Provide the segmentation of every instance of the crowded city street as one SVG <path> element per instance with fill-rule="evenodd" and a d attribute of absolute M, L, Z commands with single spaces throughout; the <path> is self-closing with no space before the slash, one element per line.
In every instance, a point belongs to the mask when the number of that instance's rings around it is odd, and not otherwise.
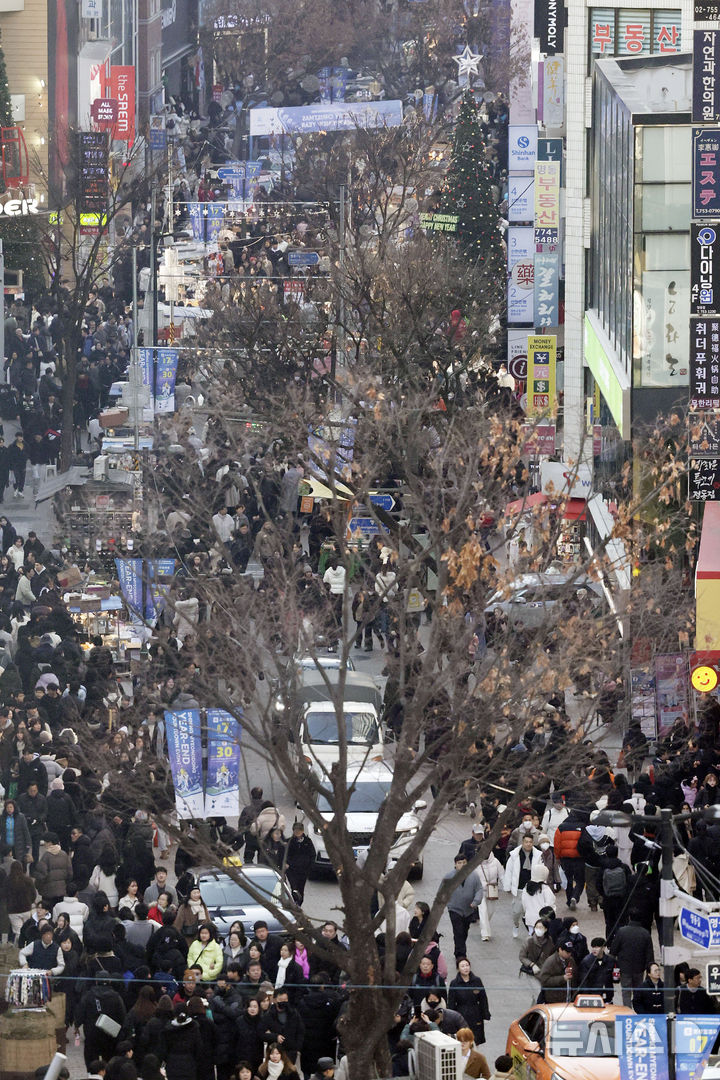
<path fill-rule="evenodd" d="M 720 268 L 720 97 L 718 8 L 701 0 L 673 9 L 594 9 L 576 0 L 360 0 L 356 3 L 216 0 L 0 0 L 0 276 L 4 298 L 0 384 L 0 1080 L 713 1080 L 720 1065 L 720 521 L 720 316 L 713 271 Z"/>

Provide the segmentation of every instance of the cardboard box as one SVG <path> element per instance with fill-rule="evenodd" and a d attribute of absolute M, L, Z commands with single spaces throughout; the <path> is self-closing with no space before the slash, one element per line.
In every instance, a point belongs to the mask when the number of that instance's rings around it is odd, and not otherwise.
<path fill-rule="evenodd" d="M 98 417 L 100 424 L 103 429 L 112 429 L 123 426 L 127 423 L 129 416 L 128 408 L 118 407 L 101 412 Z"/>

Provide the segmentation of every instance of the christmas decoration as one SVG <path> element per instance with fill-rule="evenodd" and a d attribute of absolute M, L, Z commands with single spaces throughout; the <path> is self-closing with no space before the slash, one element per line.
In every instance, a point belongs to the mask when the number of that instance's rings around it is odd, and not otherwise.
<path fill-rule="evenodd" d="M 13 115 L 4 53 L 1 42 L 2 38 L 0 33 L 0 125 L 3 127 L 9 127 L 13 125 Z"/>
<path fill-rule="evenodd" d="M 492 193 L 493 178 L 486 155 L 486 148 L 479 122 L 477 108 L 472 92 L 468 90 L 463 97 L 454 133 L 451 160 L 443 190 L 442 209 L 445 213 L 458 215 L 457 236 L 461 247 L 473 261 L 500 274 L 502 273 L 501 239 L 498 227 L 498 212 Z"/>
<path fill-rule="evenodd" d="M 453 57 L 454 61 L 458 64 L 458 79 L 464 76 L 479 75 L 479 63 L 484 57 L 480 54 L 473 53 L 469 45 L 466 45 L 463 52 Z"/>

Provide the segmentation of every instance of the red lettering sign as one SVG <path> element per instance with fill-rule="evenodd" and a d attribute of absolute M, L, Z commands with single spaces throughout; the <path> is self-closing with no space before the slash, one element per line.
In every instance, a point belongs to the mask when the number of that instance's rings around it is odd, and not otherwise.
<path fill-rule="evenodd" d="M 110 81 L 111 97 L 118 102 L 118 113 L 117 120 L 112 133 L 114 138 L 126 142 L 131 146 L 135 137 L 135 68 L 131 65 L 112 65 L 110 71 Z"/>

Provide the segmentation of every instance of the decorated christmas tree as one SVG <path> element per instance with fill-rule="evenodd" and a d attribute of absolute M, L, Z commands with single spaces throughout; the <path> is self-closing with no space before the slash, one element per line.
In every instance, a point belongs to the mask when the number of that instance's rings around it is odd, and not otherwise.
<path fill-rule="evenodd" d="M 486 146 L 480 126 L 477 108 L 472 91 L 467 91 L 463 98 L 455 128 L 451 161 L 447 174 L 443 194 L 443 208 L 446 213 L 458 215 L 457 236 L 462 248 L 471 259 L 484 267 L 497 265 L 500 270 L 500 235 L 497 225 L 499 214 L 492 196 L 492 176 L 486 156 Z"/>
<path fill-rule="evenodd" d="M 1 43 L 2 39 L 0 34 L 0 125 L 3 127 L 8 127 L 13 125 L 13 117 L 10 93 L 4 53 Z"/>

